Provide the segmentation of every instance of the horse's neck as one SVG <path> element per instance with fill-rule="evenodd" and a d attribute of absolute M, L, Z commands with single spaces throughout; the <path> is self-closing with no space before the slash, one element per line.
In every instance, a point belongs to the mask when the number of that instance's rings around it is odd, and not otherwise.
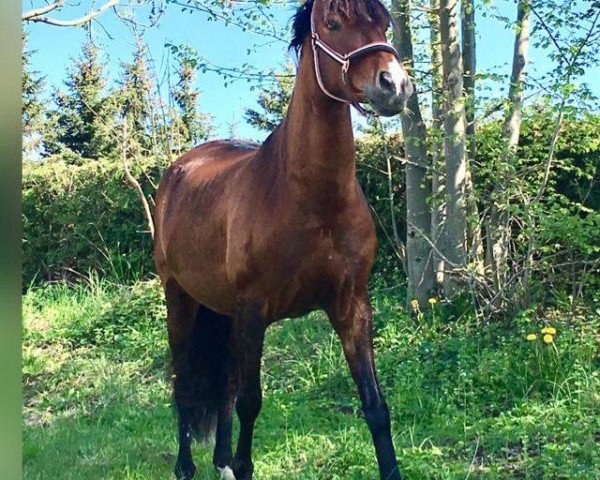
<path fill-rule="evenodd" d="M 301 195 L 309 195 L 316 199 L 320 195 L 325 197 L 351 195 L 355 193 L 355 152 L 349 105 L 331 99 L 322 92 L 317 83 L 314 72 L 312 51 L 309 45 L 305 44 L 301 58 L 293 94 L 286 118 L 280 130 L 284 157 L 286 179 L 295 185 L 292 190 Z"/>

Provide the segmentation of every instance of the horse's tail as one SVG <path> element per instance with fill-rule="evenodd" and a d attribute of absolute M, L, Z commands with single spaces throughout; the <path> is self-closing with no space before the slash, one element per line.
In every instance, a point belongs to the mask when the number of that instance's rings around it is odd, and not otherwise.
<path fill-rule="evenodd" d="M 219 409 L 225 400 L 232 381 L 231 375 L 235 375 L 229 341 L 229 334 L 231 327 L 231 319 L 200 305 L 196 318 L 192 337 L 184 359 L 185 365 L 181 365 L 180 371 L 177 375 L 181 381 L 180 387 L 175 389 L 175 399 L 181 414 L 181 409 L 178 405 L 184 405 L 190 420 L 193 436 L 201 442 L 213 441 Z"/>

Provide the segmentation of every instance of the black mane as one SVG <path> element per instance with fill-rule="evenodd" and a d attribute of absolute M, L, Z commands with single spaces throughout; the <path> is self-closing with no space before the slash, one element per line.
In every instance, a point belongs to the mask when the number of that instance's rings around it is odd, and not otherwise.
<path fill-rule="evenodd" d="M 289 45 L 289 49 L 293 50 L 298 57 L 305 38 L 311 33 L 311 16 L 314 3 L 315 0 L 307 0 L 304 4 L 299 7 L 293 17 L 292 22 L 292 38 Z M 383 19 L 389 23 L 391 19 L 390 15 L 385 6 L 378 0 L 346 0 L 339 2 L 343 5 L 337 5 L 338 11 L 348 18 L 352 11 L 357 13 L 362 11 L 370 15 L 375 17 L 383 15 Z M 328 8 L 331 9 L 336 0 L 329 0 L 329 4 Z"/>
<path fill-rule="evenodd" d="M 311 28 L 311 16 L 314 0 L 309 0 L 299 7 L 293 17 L 292 26 L 292 38 L 288 49 L 294 50 L 298 57 L 305 38 L 310 34 Z"/>

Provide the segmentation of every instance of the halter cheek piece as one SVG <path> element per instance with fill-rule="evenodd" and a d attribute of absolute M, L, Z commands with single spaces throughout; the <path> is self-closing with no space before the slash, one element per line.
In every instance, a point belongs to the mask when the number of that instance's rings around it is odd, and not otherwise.
<path fill-rule="evenodd" d="M 336 96 L 327 89 L 324 84 L 321 75 L 318 54 L 318 49 L 320 49 L 330 57 L 341 65 L 341 73 L 342 79 L 346 92 L 348 91 L 348 85 L 346 80 L 346 76 L 350 66 L 351 61 L 376 51 L 382 51 L 392 53 L 399 61 L 399 55 L 395 48 L 390 44 L 386 42 L 373 42 L 358 48 L 342 55 L 332 48 L 320 38 L 315 28 L 314 15 L 314 3 L 311 15 L 311 43 L 313 54 L 315 73 L 318 85 L 324 94 L 337 101 L 351 105 L 356 108 L 359 113 L 365 115 L 369 112 L 356 101 L 350 100 Z"/>

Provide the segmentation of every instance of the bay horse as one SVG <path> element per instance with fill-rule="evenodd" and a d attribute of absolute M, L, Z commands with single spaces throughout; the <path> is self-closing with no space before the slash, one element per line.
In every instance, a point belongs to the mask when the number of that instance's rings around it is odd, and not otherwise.
<path fill-rule="evenodd" d="M 286 118 L 261 145 L 233 140 L 210 141 L 181 156 L 165 172 L 156 195 L 154 257 L 166 298 L 168 335 L 174 371 L 173 389 L 178 418 L 179 450 L 174 472 L 178 479 L 190 479 L 196 474 L 190 447 L 194 435 L 215 438 L 213 462 L 225 479 L 251 480 L 253 472 L 251 453 L 254 424 L 262 405 L 260 370 L 266 327 L 280 319 L 299 316 L 320 308 L 325 311 L 339 338 L 362 403 L 364 417 L 371 433 L 382 480 L 397 480 L 401 478 L 392 441 L 389 412 L 376 376 L 372 343 L 372 313 L 366 285 L 376 251 L 376 234 L 368 205 L 356 178 L 354 145 L 350 111 L 351 104 L 362 111 L 368 102 L 377 114 L 390 116 L 400 113 L 412 91 L 412 84 L 393 47 L 385 40 L 391 16 L 379 0 L 310 0 L 299 8 L 293 18 L 293 47 L 299 57 L 296 81 Z M 232 413 L 235 405 L 240 427 L 235 457 L 232 452 Z"/>

